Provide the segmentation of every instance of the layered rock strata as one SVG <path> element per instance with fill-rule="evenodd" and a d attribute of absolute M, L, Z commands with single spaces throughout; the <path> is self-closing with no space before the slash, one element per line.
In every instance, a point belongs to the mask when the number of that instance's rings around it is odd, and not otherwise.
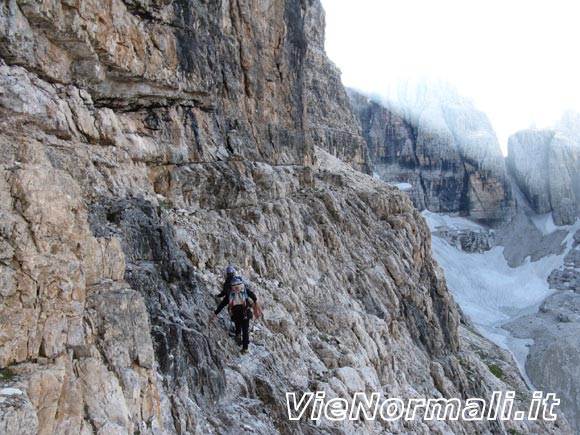
<path fill-rule="evenodd" d="M 341 138 L 356 147 L 358 130 L 351 130 L 347 110 L 330 115 L 343 90 L 317 89 L 318 78 L 333 71 L 321 53 L 314 30 L 322 15 L 319 2 L 185 1 L 34 2 L 10 0 L 0 6 L 0 302 L 0 429 L 5 433 L 155 434 L 166 433 L 377 433 L 386 432 L 467 434 L 511 431 L 562 434 L 569 430 L 563 418 L 557 422 L 363 421 L 338 423 L 287 420 L 285 393 L 322 390 L 330 397 L 351 397 L 357 391 L 379 391 L 390 397 L 487 397 L 495 388 L 519 390 L 517 406 L 525 409 L 531 398 L 518 380 L 496 378 L 474 350 L 460 342 L 458 310 L 446 288 L 443 274 L 431 257 L 429 229 L 403 193 L 352 169 L 364 167 L 364 151 L 344 146 Z M 265 311 L 265 321 L 254 325 L 251 355 L 241 356 L 223 321 L 208 323 L 224 265 L 235 264 L 256 291 Z M 313 140 L 350 163 L 350 167 L 314 144 Z"/>

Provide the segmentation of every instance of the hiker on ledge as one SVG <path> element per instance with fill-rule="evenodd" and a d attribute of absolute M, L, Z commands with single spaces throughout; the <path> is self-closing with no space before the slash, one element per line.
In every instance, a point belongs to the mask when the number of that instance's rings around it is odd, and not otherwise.
<path fill-rule="evenodd" d="M 230 283 L 231 290 L 228 295 L 226 294 L 210 318 L 212 322 L 225 306 L 229 304 L 229 310 L 230 316 L 235 325 L 236 341 L 242 344 L 242 353 L 248 353 L 249 337 L 249 322 L 252 317 L 252 306 L 253 308 L 253 313 L 258 320 L 260 314 L 260 310 L 256 295 L 251 291 L 239 276 L 232 277 L 231 284 Z"/>

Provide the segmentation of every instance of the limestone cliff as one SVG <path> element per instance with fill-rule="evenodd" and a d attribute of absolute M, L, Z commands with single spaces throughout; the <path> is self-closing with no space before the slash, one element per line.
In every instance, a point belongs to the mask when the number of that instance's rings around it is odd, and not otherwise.
<path fill-rule="evenodd" d="M 509 137 L 508 146 L 508 167 L 517 185 L 534 211 L 541 214 L 553 212 L 554 222 L 558 225 L 568 225 L 575 222 L 580 212 L 580 132 L 577 131 L 578 115 L 568 114 L 567 118 L 572 117 L 576 119 L 564 119 L 556 128 L 522 130 Z"/>
<path fill-rule="evenodd" d="M 517 389 L 519 407 L 529 403 L 530 395 L 517 375 L 498 380 L 477 355 L 478 338 L 466 329 L 460 337 L 458 309 L 446 288 L 443 274 L 431 257 L 429 229 L 404 194 L 353 169 L 367 166 L 360 136 L 345 105 L 336 72 L 321 50 L 322 11 L 318 1 L 120 1 L 4 1 L 0 7 L 0 428 L 1 434 L 256 433 L 371 433 L 390 432 L 460 434 L 522 432 L 566 434 L 567 422 L 510 422 L 420 421 L 296 422 L 287 420 L 284 392 L 324 390 L 331 396 L 350 397 L 355 391 L 380 391 L 393 398 L 486 396 L 494 389 Z M 251 355 L 240 356 L 224 322 L 207 323 L 225 264 L 236 264 L 257 292 L 266 313 L 265 321 L 255 324 Z M 351 163 L 350 167 L 326 151 Z"/>
<path fill-rule="evenodd" d="M 512 214 L 514 205 L 503 158 L 499 144 L 487 117 L 454 90 L 440 84 L 418 85 L 413 95 L 404 94 L 403 99 L 391 108 L 349 89 L 350 98 L 361 125 L 375 173 L 387 182 L 408 183 L 413 187 L 408 192 L 418 208 L 437 212 L 456 213 L 489 222 L 507 220 Z"/>
<path fill-rule="evenodd" d="M 359 123 L 351 108 L 348 95 L 340 80 L 340 73 L 335 65 L 328 59 L 324 50 L 324 12 L 317 1 L 312 4 L 306 16 L 306 30 L 309 36 L 305 62 L 306 104 L 308 127 L 313 143 L 345 161 L 349 162 L 352 166 L 370 174 L 370 164 L 367 154 L 367 147 L 360 128 Z"/>

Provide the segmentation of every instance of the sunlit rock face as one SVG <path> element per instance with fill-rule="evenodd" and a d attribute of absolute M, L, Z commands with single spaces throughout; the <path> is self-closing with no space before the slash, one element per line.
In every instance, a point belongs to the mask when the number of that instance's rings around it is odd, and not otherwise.
<path fill-rule="evenodd" d="M 504 160 L 498 141 L 486 115 L 474 108 L 471 102 L 459 96 L 455 90 L 447 85 L 425 83 L 412 87 L 404 88 L 399 92 L 398 100 L 387 107 L 353 91 L 349 91 L 353 107 L 358 116 L 369 150 L 369 156 L 376 174 L 387 182 L 408 182 L 413 186 L 409 191 L 414 203 L 418 208 L 432 211 L 457 213 L 486 221 L 501 221 L 510 217 L 513 210 L 512 194 L 507 180 Z"/>
<path fill-rule="evenodd" d="M 196 145 L 186 152 L 178 146 L 158 158 L 177 163 L 186 158 L 197 160 L 215 159 L 229 152 L 248 158 L 283 164 L 302 164 L 312 161 L 313 143 L 352 163 L 358 169 L 366 166 L 364 141 L 349 110 L 337 70 L 323 52 L 324 14 L 318 1 L 307 7 L 293 2 L 255 3 L 187 1 L 113 1 L 104 6 L 101 1 L 87 0 L 75 6 L 56 0 L 44 2 L 6 2 L 0 8 L 0 52 L 7 63 L 26 66 L 48 82 L 77 86 L 87 91 L 95 105 L 147 117 L 147 127 L 151 132 L 163 127 L 160 116 L 184 121 L 185 129 L 168 129 L 164 132 L 166 141 L 184 139 Z M 81 132 L 95 141 L 95 130 Z M 256 20 L 254 16 L 269 16 L 271 20 Z"/>
<path fill-rule="evenodd" d="M 358 391 L 374 391 L 400 398 L 488 397 L 492 390 L 518 390 L 517 407 L 526 409 L 531 397 L 508 356 L 494 355 L 498 348 L 460 326 L 460 314 L 431 255 L 429 228 L 403 193 L 355 169 L 365 169 L 364 152 L 333 68 L 320 49 L 321 8 L 318 1 L 55 1 L 5 1 L 0 7 L 0 369 L 0 434 L 234 434 L 355 433 L 462 434 L 501 433 L 503 427 L 517 432 L 568 434 L 566 423 L 534 422 L 398 421 L 294 422 L 287 418 L 285 392 L 325 391 L 328 396 L 350 398 Z M 262 303 L 266 319 L 255 324 L 250 354 L 244 356 L 229 335 L 225 315 L 210 325 L 208 321 L 226 264 L 236 265 Z M 481 347 L 509 375 L 499 380 L 477 354 Z"/>
<path fill-rule="evenodd" d="M 518 187 L 523 193 L 533 210 L 538 213 L 546 213 L 553 212 L 554 222 L 558 225 L 572 224 L 577 218 L 579 214 L 580 194 L 580 135 L 577 130 L 579 123 L 577 118 L 570 114 L 560 125 L 552 129 L 533 129 L 520 131 L 509 137 L 508 145 L 508 167 Z"/>

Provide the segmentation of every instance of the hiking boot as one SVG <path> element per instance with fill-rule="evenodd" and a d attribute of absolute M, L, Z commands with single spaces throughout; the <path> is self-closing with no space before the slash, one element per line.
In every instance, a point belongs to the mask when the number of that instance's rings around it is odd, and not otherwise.
<path fill-rule="evenodd" d="M 242 349 L 241 353 L 243 354 L 247 354 L 249 351 L 247 348 L 246 349 Z"/>

